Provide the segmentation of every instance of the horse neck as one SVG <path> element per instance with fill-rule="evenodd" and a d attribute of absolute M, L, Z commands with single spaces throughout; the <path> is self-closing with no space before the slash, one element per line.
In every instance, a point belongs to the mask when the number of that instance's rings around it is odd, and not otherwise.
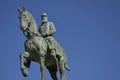
<path fill-rule="evenodd" d="M 27 36 L 29 37 L 33 36 L 33 32 L 35 34 L 40 34 L 38 30 L 37 24 L 36 23 L 33 17 L 31 16 L 30 24 L 28 28 L 29 28 L 29 31 Z"/>
<path fill-rule="evenodd" d="M 30 30 L 31 31 L 35 33 L 38 33 L 38 28 L 36 23 L 35 20 L 31 20 L 29 28 Z"/>

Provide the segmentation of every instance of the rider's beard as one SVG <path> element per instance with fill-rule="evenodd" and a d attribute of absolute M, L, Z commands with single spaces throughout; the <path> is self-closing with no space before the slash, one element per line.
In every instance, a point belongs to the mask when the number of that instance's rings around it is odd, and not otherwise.
<path fill-rule="evenodd" d="M 47 18 L 45 18 L 41 20 L 42 22 L 43 23 L 44 23 L 48 22 Z"/>

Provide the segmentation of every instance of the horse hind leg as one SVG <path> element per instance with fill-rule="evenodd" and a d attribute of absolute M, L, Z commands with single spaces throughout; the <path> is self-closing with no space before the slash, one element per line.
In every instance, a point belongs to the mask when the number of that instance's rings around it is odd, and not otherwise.
<path fill-rule="evenodd" d="M 54 66 L 50 66 L 52 67 L 47 67 L 48 70 L 52 79 L 54 80 L 58 80 L 56 73 L 57 73 L 57 68 L 54 68 Z"/>
<path fill-rule="evenodd" d="M 63 62 L 59 62 L 59 68 L 60 76 L 60 80 L 66 80 L 66 78 L 64 72 L 64 63 Z"/>
<path fill-rule="evenodd" d="M 27 77 L 28 75 L 28 73 L 26 69 L 25 70 L 24 62 L 24 58 L 29 58 L 29 53 L 27 52 L 23 52 L 25 53 L 21 53 L 19 57 L 20 57 L 20 68 L 24 77 Z"/>

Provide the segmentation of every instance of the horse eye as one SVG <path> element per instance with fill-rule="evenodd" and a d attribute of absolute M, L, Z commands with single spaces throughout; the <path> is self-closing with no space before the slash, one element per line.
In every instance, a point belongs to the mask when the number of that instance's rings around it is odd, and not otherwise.
<path fill-rule="evenodd" d="M 23 17 L 28 17 L 25 15 L 23 15 Z"/>

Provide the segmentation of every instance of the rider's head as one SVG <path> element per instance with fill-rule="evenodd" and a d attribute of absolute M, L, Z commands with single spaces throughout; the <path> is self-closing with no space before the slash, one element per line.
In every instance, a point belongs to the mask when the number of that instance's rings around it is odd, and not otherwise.
<path fill-rule="evenodd" d="M 42 13 L 41 15 L 41 19 L 42 23 L 48 22 L 47 14 L 46 13 Z"/>

